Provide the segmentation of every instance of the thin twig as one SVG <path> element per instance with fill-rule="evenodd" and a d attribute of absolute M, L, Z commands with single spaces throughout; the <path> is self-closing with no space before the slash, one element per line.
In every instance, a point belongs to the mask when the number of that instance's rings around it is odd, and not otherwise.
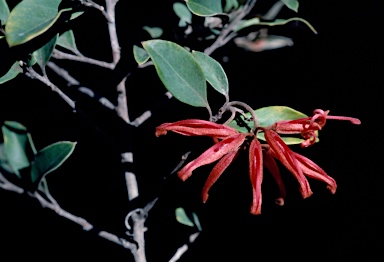
<path fill-rule="evenodd" d="M 138 127 L 142 124 L 152 116 L 152 112 L 158 110 L 166 104 L 173 96 L 169 91 L 165 92 L 163 96 L 151 109 L 147 110 L 144 112 L 133 121 L 131 123 L 132 126 Z"/>
<path fill-rule="evenodd" d="M 115 110 L 116 110 L 117 115 L 121 118 L 127 123 L 130 123 L 130 119 L 129 119 L 127 103 L 126 89 L 125 85 L 126 77 L 124 77 L 122 81 L 117 85 L 117 89 L 118 97 L 117 96 L 118 105 Z"/>
<path fill-rule="evenodd" d="M 235 37 L 237 35 L 233 30 L 244 17 L 251 11 L 255 4 L 257 0 L 248 0 L 248 1 L 244 6 L 242 9 L 237 10 L 238 13 L 236 14 L 234 19 L 228 24 L 226 26 L 221 32 L 213 44 L 204 50 L 204 53 L 208 55 L 212 54 L 215 50 L 224 45 L 229 41 Z"/>
<path fill-rule="evenodd" d="M 71 221 L 82 226 L 85 231 L 90 231 L 93 227 L 93 225 L 89 223 L 89 222 L 82 218 L 74 215 L 61 208 L 57 203 L 58 202 L 54 201 L 56 203 L 52 203 L 48 201 L 36 191 L 31 196 L 37 199 L 44 208 L 48 208 L 54 211 L 59 215 L 66 218 Z"/>
<path fill-rule="evenodd" d="M 115 7 L 118 1 L 119 0 L 106 0 L 106 11 L 109 17 L 108 23 L 108 27 L 111 45 L 112 51 L 113 60 L 113 64 L 116 65 L 120 59 L 120 48 L 118 40 L 116 28 L 115 13 Z"/>
<path fill-rule="evenodd" d="M 40 81 L 50 87 L 51 87 L 52 91 L 56 92 L 74 111 L 75 109 L 75 101 L 74 101 L 71 99 L 64 93 L 46 77 L 42 76 L 35 71 L 34 70 L 33 68 L 29 67 L 28 66 L 27 71 L 25 74 L 32 79 L 36 79 Z"/>
<path fill-rule="evenodd" d="M 80 82 L 73 77 L 64 69 L 58 66 L 54 63 L 50 61 L 47 64 L 48 67 L 53 70 L 56 74 L 60 76 L 68 82 L 67 86 L 78 85 L 80 85 Z M 79 89 L 77 90 L 97 100 L 104 106 L 112 110 L 115 110 L 115 105 L 109 100 L 105 97 L 96 94 L 90 89 L 86 87 L 82 86 L 77 88 Z"/>
<path fill-rule="evenodd" d="M 2 189 L 14 192 L 21 194 L 24 192 L 24 189 L 15 185 L 7 180 L 2 174 L 1 172 L 0 175 L 0 188 L 4 188 Z"/>
<path fill-rule="evenodd" d="M 51 195 L 47 196 L 49 201 L 45 198 L 37 191 L 33 193 L 29 192 L 27 195 L 38 200 L 42 207 L 50 209 L 54 211 L 60 216 L 65 218 L 81 226 L 85 231 L 89 231 L 95 227 L 86 220 L 82 218 L 72 214 L 65 210 L 60 207 L 57 202 Z M 131 250 L 131 251 L 136 249 L 136 245 L 123 238 L 120 238 L 113 234 L 105 231 L 99 231 L 98 236 Z M 0 173 L 0 187 L 5 190 L 15 192 L 19 194 L 24 193 L 24 189 L 17 186 L 10 182 Z"/>
<path fill-rule="evenodd" d="M 110 18 L 107 12 L 106 12 L 104 7 L 100 5 L 99 5 L 91 0 L 81 0 L 81 3 L 85 6 L 94 8 L 100 11 L 101 11 L 101 12 L 105 17 L 109 22 L 110 20 Z"/>
<path fill-rule="evenodd" d="M 193 243 L 196 239 L 199 236 L 200 232 L 196 232 L 196 233 L 190 235 L 189 238 L 189 243 L 187 243 L 180 247 L 174 255 L 169 261 L 170 262 L 174 262 L 178 261 L 181 257 L 188 249 L 188 245 Z"/>
<path fill-rule="evenodd" d="M 133 221 L 133 238 L 138 245 L 136 249 L 131 249 L 131 252 L 136 262 L 146 262 L 145 243 L 144 233 L 146 229 L 144 225 L 147 216 L 147 212 L 140 212 L 138 213 L 134 213 L 132 217 Z M 119 62 L 121 53 L 116 29 L 115 8 L 118 0 L 106 0 L 106 11 L 110 19 L 108 21 L 108 28 L 112 52 L 113 62 L 113 67 Z M 117 103 L 116 111 L 120 117 L 124 119 L 126 123 L 129 123 L 128 111 L 125 88 L 125 78 L 117 85 L 117 91 L 119 94 L 118 105 Z M 129 201 L 139 196 L 136 176 L 131 170 L 126 170 L 125 175 Z M 121 157 L 123 162 L 133 162 L 133 152 L 122 152 Z"/>
<path fill-rule="evenodd" d="M 68 82 L 67 86 L 78 85 L 81 83 L 73 77 L 64 69 L 58 66 L 54 63 L 50 61 L 47 64 L 48 67 L 53 70 L 56 74 L 60 76 Z"/>
<path fill-rule="evenodd" d="M 110 69 L 114 69 L 115 65 L 114 63 L 110 63 L 102 61 L 87 57 L 70 54 L 55 49 L 52 54 L 52 57 L 56 59 L 65 59 L 75 61 L 92 64 L 95 65 L 106 68 Z"/>

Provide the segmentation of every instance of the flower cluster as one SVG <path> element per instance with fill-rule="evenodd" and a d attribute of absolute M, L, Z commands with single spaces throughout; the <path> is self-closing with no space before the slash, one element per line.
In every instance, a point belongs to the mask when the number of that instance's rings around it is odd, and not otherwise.
<path fill-rule="evenodd" d="M 235 159 L 247 138 L 251 139 L 249 147 L 249 173 L 252 186 L 253 198 L 252 204 L 250 212 L 256 215 L 261 213 L 262 195 L 261 187 L 263 178 L 263 165 L 268 169 L 276 181 L 280 191 L 280 195 L 276 202 L 280 205 L 284 205 L 285 189 L 275 158 L 282 163 L 294 176 L 299 183 L 302 196 L 306 198 L 312 195 L 310 186 L 306 177 L 308 177 L 322 181 L 327 184 L 327 188 L 335 194 L 337 186 L 335 180 L 326 174 L 327 173 L 311 160 L 299 154 L 292 151 L 283 141 L 279 134 L 301 134 L 305 140 L 301 145 L 304 147 L 311 145 L 316 141 L 316 132 L 322 128 L 325 124 L 327 119 L 348 120 L 355 124 L 360 124 L 360 120 L 355 118 L 340 116 L 328 116 L 329 111 L 325 111 L 317 109 L 312 117 L 286 121 L 279 121 L 268 127 L 259 127 L 255 132 L 264 132 L 266 143 L 261 144 L 254 133 L 240 133 L 235 129 L 225 125 L 218 124 L 208 121 L 196 119 L 183 120 L 173 123 L 166 123 L 161 125 L 156 128 L 156 136 L 164 135 L 169 131 L 175 132 L 187 136 L 208 136 L 214 138 L 215 144 L 203 153 L 197 158 L 185 165 L 178 173 L 179 178 L 184 181 L 190 177 L 196 168 L 218 161 L 210 173 L 206 181 L 202 191 L 202 197 L 204 204 L 207 200 L 209 190 L 225 170 Z"/>

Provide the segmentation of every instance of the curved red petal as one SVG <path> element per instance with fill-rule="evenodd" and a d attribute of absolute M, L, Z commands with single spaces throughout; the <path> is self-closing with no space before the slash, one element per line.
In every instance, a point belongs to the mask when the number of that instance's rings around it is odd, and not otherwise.
<path fill-rule="evenodd" d="M 308 182 L 299 166 L 298 162 L 294 156 L 293 153 L 279 136 L 278 134 L 271 130 L 265 130 L 265 138 L 269 145 L 271 150 L 271 154 L 276 158 L 295 176 L 298 181 L 300 185 L 300 191 L 304 199 L 308 197 L 313 194 L 312 193 Z"/>
<path fill-rule="evenodd" d="M 209 191 L 212 186 L 218 179 L 225 170 L 233 161 L 237 156 L 239 151 L 235 150 L 234 150 L 223 156 L 215 166 L 210 173 L 206 181 L 202 191 L 202 197 L 204 204 L 207 200 L 209 195 L 208 194 Z"/>
<path fill-rule="evenodd" d="M 261 214 L 262 192 L 261 188 L 263 177 L 263 167 L 262 148 L 260 143 L 255 136 L 255 138 L 252 141 L 249 148 L 249 170 L 250 178 L 252 186 L 253 196 L 252 206 L 249 212 L 255 215 Z"/>
<path fill-rule="evenodd" d="M 228 126 L 219 124 L 213 122 L 197 119 L 189 119 L 171 123 L 165 123 L 157 127 L 155 134 L 156 136 L 165 135 L 167 131 L 171 131 L 177 133 L 188 136 L 209 136 L 219 138 L 223 138 L 234 135 L 239 133 L 237 130 Z"/>
<path fill-rule="evenodd" d="M 337 186 L 336 182 L 332 177 L 328 176 L 324 170 L 311 160 L 299 154 L 294 152 L 294 154 L 299 163 L 300 167 L 303 171 L 304 174 L 311 178 L 325 182 L 327 185 L 327 187 L 331 192 L 333 194 L 336 192 Z"/>
<path fill-rule="evenodd" d="M 284 199 L 286 196 L 286 192 L 284 184 L 282 180 L 278 166 L 275 160 L 274 159 L 268 152 L 264 151 L 263 150 L 264 164 L 270 172 L 276 181 L 280 191 L 280 195 L 279 199 Z"/>
<path fill-rule="evenodd" d="M 237 134 L 227 138 L 214 145 L 207 150 L 197 158 L 189 163 L 181 169 L 178 173 L 179 178 L 184 181 L 192 175 L 192 171 L 201 166 L 212 163 L 219 159 L 228 153 L 234 150 L 238 150 L 238 149 L 243 143 L 245 139 L 246 135 L 244 134 Z"/>
<path fill-rule="evenodd" d="M 361 121 L 359 119 L 351 117 L 341 116 L 329 116 L 325 117 L 328 119 L 341 120 L 345 120 L 349 121 L 353 124 L 360 125 L 361 123 Z"/>

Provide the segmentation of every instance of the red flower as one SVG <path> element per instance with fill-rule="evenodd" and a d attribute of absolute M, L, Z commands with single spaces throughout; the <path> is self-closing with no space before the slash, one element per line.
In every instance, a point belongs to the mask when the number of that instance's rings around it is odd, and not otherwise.
<path fill-rule="evenodd" d="M 186 165 L 178 172 L 178 176 L 184 181 L 192 175 L 192 171 L 201 166 L 212 163 L 220 159 L 229 153 L 237 152 L 245 140 L 246 136 L 247 135 L 239 133 L 229 137 L 215 144 L 194 160 L 190 162 Z M 224 159 L 224 164 L 219 162 L 217 169 L 216 167 L 213 169 L 218 171 L 211 173 L 211 176 L 216 177 L 220 176 L 227 166 L 231 163 L 235 156 L 228 158 L 232 160 L 228 163 L 227 158 Z"/>
<path fill-rule="evenodd" d="M 208 136 L 221 139 L 230 136 L 235 135 L 240 133 L 233 128 L 225 125 L 218 124 L 208 121 L 197 119 L 187 119 L 189 120 L 184 120 L 173 123 L 165 123 L 156 128 L 155 136 L 165 135 L 168 131 L 172 131 L 183 135 L 190 136 Z"/>
<path fill-rule="evenodd" d="M 337 186 L 335 180 L 326 174 L 327 173 L 311 160 L 301 155 L 290 150 L 289 148 L 278 134 L 301 134 L 306 140 L 301 144 L 304 148 L 314 143 L 316 139 L 316 131 L 320 130 L 325 124 L 326 119 L 348 120 L 355 124 L 360 124 L 360 120 L 355 118 L 340 116 L 328 116 L 328 111 L 324 111 L 317 109 L 312 117 L 303 118 L 295 120 L 280 121 L 268 127 L 264 128 L 259 127 L 259 131 L 263 131 L 267 144 L 261 144 L 254 133 L 239 133 L 237 130 L 225 125 L 218 124 L 208 121 L 193 119 L 185 120 L 172 123 L 165 123 L 156 128 L 156 136 L 165 135 L 169 130 L 183 135 L 192 136 L 208 136 L 214 138 L 215 144 L 198 157 L 187 164 L 178 172 L 178 176 L 184 181 L 190 177 L 195 169 L 201 166 L 209 164 L 219 160 L 210 173 L 206 181 L 202 191 L 202 197 L 204 204 L 207 200 L 209 190 L 225 170 L 234 160 L 238 156 L 240 148 L 248 136 L 252 136 L 253 139 L 249 147 L 249 175 L 252 186 L 253 198 L 250 212 L 256 215 L 261 213 L 262 195 L 261 187 L 263 178 L 263 165 L 265 165 L 276 181 L 280 190 L 280 195 L 276 203 L 283 206 L 286 193 L 284 185 L 275 159 L 279 160 L 295 177 L 299 183 L 302 196 L 306 198 L 312 195 L 312 192 L 306 176 L 315 179 L 325 182 L 331 193 L 335 193 Z"/>
<path fill-rule="evenodd" d="M 343 120 L 347 120 L 355 124 L 361 124 L 361 121 L 359 119 L 350 117 L 342 116 L 328 116 L 329 110 L 325 111 L 318 109 L 313 111 L 313 116 L 294 120 L 285 120 L 277 122 L 266 129 L 271 129 L 275 131 L 280 134 L 301 134 L 306 140 L 300 144 L 304 147 L 310 146 L 316 142 L 316 131 L 321 130 L 325 124 L 327 119 Z"/>
<path fill-rule="evenodd" d="M 312 193 L 308 182 L 305 176 L 325 182 L 327 184 L 327 188 L 332 192 L 330 193 L 335 193 L 337 186 L 335 181 L 332 177 L 328 176 L 324 170 L 319 167 L 319 166 L 309 159 L 301 155 L 290 150 L 288 147 L 279 136 L 278 134 L 271 130 L 265 130 L 265 137 L 267 141 L 269 146 L 269 150 L 267 152 L 277 159 L 295 176 L 298 181 L 300 185 L 300 190 L 304 198 L 309 197 Z"/>
<path fill-rule="evenodd" d="M 261 213 L 262 196 L 261 187 L 262 182 L 263 178 L 263 163 L 262 148 L 260 143 L 256 137 L 252 141 L 250 145 L 249 152 L 249 173 L 252 186 L 253 198 L 251 209 L 251 213 L 256 215 Z"/>
<path fill-rule="evenodd" d="M 208 197 L 208 192 L 211 187 L 217 180 L 224 171 L 233 161 L 238 154 L 240 147 L 244 142 L 246 138 L 249 134 L 240 133 L 236 130 L 228 126 L 214 123 L 209 121 L 194 119 L 190 119 L 171 123 L 165 123 L 156 128 L 156 136 L 165 135 L 167 131 L 171 131 L 189 136 L 209 136 L 215 139 L 216 143 L 197 158 L 186 165 L 178 172 L 178 177 L 184 181 L 191 176 L 193 171 L 197 168 L 204 165 L 212 163 L 220 159 L 220 160 L 214 167 L 209 175 L 203 188 L 202 197 L 204 202 L 206 202 Z"/>

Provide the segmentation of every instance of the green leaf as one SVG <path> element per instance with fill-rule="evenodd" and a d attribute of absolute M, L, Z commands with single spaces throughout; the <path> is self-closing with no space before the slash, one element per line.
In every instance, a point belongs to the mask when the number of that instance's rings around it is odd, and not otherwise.
<path fill-rule="evenodd" d="M 299 2 L 296 0 L 281 0 L 281 2 L 282 2 L 290 9 L 296 12 L 298 12 Z"/>
<path fill-rule="evenodd" d="M 5 0 L 0 0 L 0 25 L 5 25 L 10 12 L 9 8 Z"/>
<path fill-rule="evenodd" d="M 180 207 L 175 210 L 176 219 L 179 223 L 192 227 L 194 227 L 194 223 L 190 220 L 186 213 L 184 209 Z"/>
<path fill-rule="evenodd" d="M 15 78 L 17 75 L 23 71 L 19 65 L 19 63 L 17 62 L 15 62 L 6 74 L 0 78 L 0 84 L 2 84 Z"/>
<path fill-rule="evenodd" d="M 193 106 L 209 108 L 207 97 L 206 82 L 204 74 L 198 63 L 194 58 L 193 55 L 182 47 L 172 42 L 161 40 L 150 40 L 142 43 L 144 48 L 150 56 L 154 64 L 159 77 L 165 86 L 173 96 L 182 102 Z"/>
<path fill-rule="evenodd" d="M 3 136 L 4 142 L 4 151 L 9 164 L 16 175 L 20 177 L 20 170 L 29 166 L 36 152 L 32 139 L 26 128 L 18 122 L 10 121 L 5 121 L 2 127 Z"/>
<path fill-rule="evenodd" d="M 187 5 L 191 12 L 199 16 L 211 16 L 219 14 L 223 14 L 222 6 L 221 4 L 221 0 L 186 0 Z"/>
<path fill-rule="evenodd" d="M 52 38 L 49 42 L 39 49 L 34 52 L 34 56 L 38 65 L 42 68 L 44 68 L 49 60 L 55 47 L 57 41 L 58 35 L 58 33 L 56 36 Z"/>
<path fill-rule="evenodd" d="M 10 173 L 14 173 L 14 172 L 8 161 L 7 156 L 6 158 L 4 143 L 1 143 L 0 146 L 0 166 L 5 170 Z"/>
<path fill-rule="evenodd" d="M 70 20 L 76 19 L 77 17 L 81 16 L 84 12 L 85 11 L 81 11 L 79 12 L 75 12 L 71 14 Z"/>
<path fill-rule="evenodd" d="M 62 0 L 23 0 L 10 12 L 5 29 L 5 33 L 8 44 L 10 47 L 22 44 L 44 33 L 53 25 L 63 12 L 73 10 L 70 8 L 58 11 L 58 7 L 61 1 Z"/>
<path fill-rule="evenodd" d="M 228 0 L 224 1 L 226 2 L 224 9 L 225 12 L 228 12 L 233 9 L 237 9 L 239 6 L 239 4 L 237 0 Z"/>
<path fill-rule="evenodd" d="M 254 25 L 259 25 L 260 23 L 260 18 L 256 17 L 248 20 L 243 20 L 239 21 L 238 25 L 234 28 L 235 33 L 236 32 L 244 28 Z"/>
<path fill-rule="evenodd" d="M 149 58 L 149 54 L 142 48 L 135 45 L 133 47 L 133 51 L 134 57 L 136 62 L 140 65 L 146 62 Z"/>
<path fill-rule="evenodd" d="M 31 179 L 32 183 L 39 183 L 44 176 L 53 171 L 63 164 L 64 161 L 71 155 L 74 150 L 76 144 L 75 142 L 61 141 L 50 145 L 39 151 L 35 156 L 34 160 L 31 165 Z"/>
<path fill-rule="evenodd" d="M 308 116 L 300 112 L 289 107 L 283 106 L 269 106 L 267 107 L 260 108 L 256 110 L 255 111 L 255 112 L 258 118 L 260 126 L 262 127 L 266 127 L 271 125 L 279 121 L 286 120 L 293 120 L 306 117 Z"/>
<path fill-rule="evenodd" d="M 300 112 L 289 107 L 283 106 L 268 106 L 270 107 L 265 107 L 255 110 L 257 116 L 261 127 L 266 127 L 271 125 L 279 121 L 286 120 L 293 120 L 306 117 L 308 116 Z M 295 137 L 285 136 L 281 138 L 288 144 L 299 144 L 305 140 Z M 244 127 L 239 127 L 236 122 L 237 121 L 233 121 L 228 124 L 232 127 L 244 133 L 249 131 Z M 247 120 L 242 116 L 241 117 L 244 122 L 252 129 L 254 125 L 253 121 Z M 264 134 L 259 132 L 257 136 L 260 139 L 265 141 Z M 250 112 L 245 115 L 249 118 L 251 117 Z"/>
<path fill-rule="evenodd" d="M 258 25 L 266 25 L 270 26 L 283 25 L 288 23 L 292 21 L 300 21 L 304 23 L 316 34 L 317 34 L 317 32 L 313 26 L 307 21 L 304 19 L 298 17 L 294 17 L 286 20 L 282 19 L 276 19 L 275 21 L 271 22 L 259 22 Z"/>
<path fill-rule="evenodd" d="M 191 24 L 192 22 L 192 14 L 189 10 L 184 4 L 177 2 L 176 1 L 173 5 L 173 9 L 176 14 L 180 19 L 178 26 L 180 27 L 184 27 L 188 25 L 186 24 Z"/>
<path fill-rule="evenodd" d="M 161 36 L 163 32 L 163 30 L 161 28 L 157 27 L 152 27 L 144 26 L 143 29 L 149 33 L 152 38 L 157 38 Z"/>
<path fill-rule="evenodd" d="M 194 223 L 200 232 L 201 230 L 202 232 L 202 228 L 199 220 L 197 215 L 193 212 L 192 213 L 193 218 L 194 222 Z"/>
<path fill-rule="evenodd" d="M 75 38 L 72 30 L 68 30 L 59 36 L 59 37 L 56 44 L 76 54 L 78 54 L 80 53 L 78 49 L 77 48 L 75 41 Z"/>
<path fill-rule="evenodd" d="M 219 62 L 218 62 L 209 56 L 201 52 L 195 51 L 191 52 L 203 70 L 206 79 L 212 86 L 212 87 L 220 93 L 227 97 L 228 97 L 228 80 L 223 68 L 222 67 Z"/>
<path fill-rule="evenodd" d="M 36 59 L 36 52 L 33 53 L 28 55 L 27 60 L 26 62 L 28 67 L 31 67 L 36 64 L 37 60 Z"/>

